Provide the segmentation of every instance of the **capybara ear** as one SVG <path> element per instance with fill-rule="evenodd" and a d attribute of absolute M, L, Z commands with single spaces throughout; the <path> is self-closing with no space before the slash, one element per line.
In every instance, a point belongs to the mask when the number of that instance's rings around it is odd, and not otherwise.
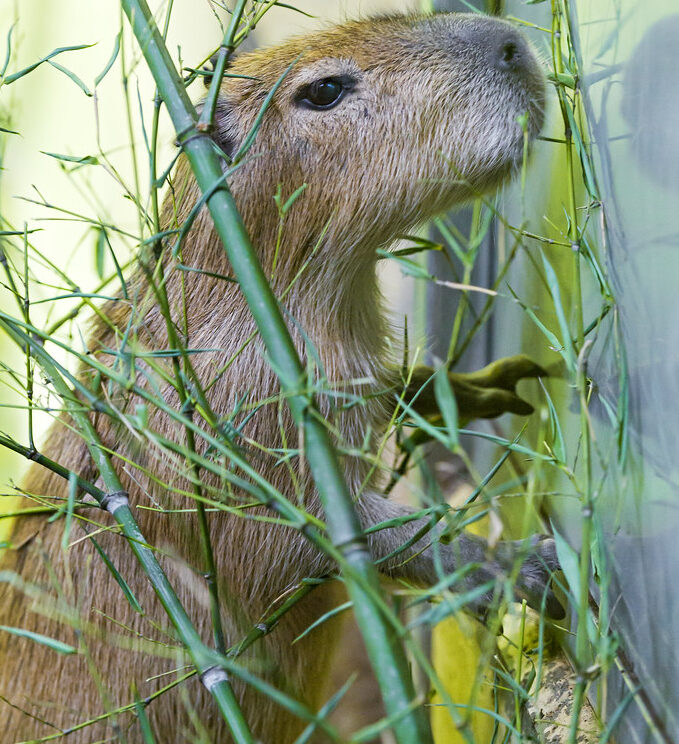
<path fill-rule="evenodd" d="M 203 74 L 202 79 L 204 86 L 209 89 L 211 84 L 216 62 L 218 54 L 216 51 L 209 59 L 202 69 Z"/>
<path fill-rule="evenodd" d="M 217 101 L 215 109 L 214 122 L 214 126 L 211 135 L 213 139 L 224 153 L 231 159 L 232 159 L 238 148 L 238 138 L 231 104 L 227 100 L 220 96 Z"/>
<path fill-rule="evenodd" d="M 219 50 L 217 50 L 208 60 L 202 68 L 203 75 L 201 76 L 205 87 L 209 89 L 212 81 L 214 72 L 219 54 Z M 243 53 L 253 48 L 252 43 L 241 43 L 237 50 L 232 50 L 227 61 L 226 70 L 228 70 L 235 60 Z"/>
<path fill-rule="evenodd" d="M 217 62 L 217 58 L 219 55 L 219 51 L 216 51 L 204 65 L 201 69 L 203 81 L 203 85 L 208 89 L 212 84 L 212 77 L 214 73 Z"/>
<path fill-rule="evenodd" d="M 231 159 L 236 149 L 236 143 L 235 138 L 229 134 L 231 128 L 229 120 L 230 106 L 220 95 L 216 105 L 214 119 L 214 127 L 211 133 L 212 137 L 226 155 Z M 215 52 L 202 69 L 205 74 L 202 77 L 204 86 L 209 89 L 213 79 L 213 75 L 219 51 Z M 203 102 L 199 102 L 198 106 L 199 114 L 202 109 Z M 229 60 L 229 64 L 232 62 L 233 58 Z"/>
<path fill-rule="evenodd" d="M 212 55 L 202 69 L 203 73 L 202 77 L 204 86 L 209 89 L 212 82 L 214 72 L 219 54 L 219 50 Z M 227 63 L 227 69 L 237 55 L 236 53 L 232 53 Z"/>

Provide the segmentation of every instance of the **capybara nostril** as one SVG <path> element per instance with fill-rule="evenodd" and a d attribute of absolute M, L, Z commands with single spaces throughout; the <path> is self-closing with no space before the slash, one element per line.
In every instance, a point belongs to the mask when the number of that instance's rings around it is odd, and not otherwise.
<path fill-rule="evenodd" d="M 508 33 L 502 37 L 496 45 L 494 50 L 495 64 L 501 70 L 512 72 L 519 71 L 526 66 L 526 56 L 521 39 L 513 33 Z"/>
<path fill-rule="evenodd" d="M 506 40 L 501 47 L 498 63 L 500 67 L 507 69 L 513 69 L 517 63 L 520 57 L 518 46 L 513 40 Z"/>

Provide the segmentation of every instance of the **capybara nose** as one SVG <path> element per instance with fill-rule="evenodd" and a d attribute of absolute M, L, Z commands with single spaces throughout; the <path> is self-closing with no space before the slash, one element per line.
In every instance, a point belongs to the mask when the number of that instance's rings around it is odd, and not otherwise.
<path fill-rule="evenodd" d="M 525 42 L 519 35 L 512 31 L 503 30 L 495 39 L 491 41 L 493 61 L 496 67 L 504 71 L 512 72 L 517 71 L 521 71 L 529 62 L 529 57 Z"/>
<path fill-rule="evenodd" d="M 453 28 L 453 39 L 462 45 L 463 50 L 482 57 L 487 65 L 504 73 L 523 74 L 536 71 L 537 63 L 526 40 L 520 32 L 512 27 L 508 22 L 493 18 L 478 16 L 465 16 Z"/>

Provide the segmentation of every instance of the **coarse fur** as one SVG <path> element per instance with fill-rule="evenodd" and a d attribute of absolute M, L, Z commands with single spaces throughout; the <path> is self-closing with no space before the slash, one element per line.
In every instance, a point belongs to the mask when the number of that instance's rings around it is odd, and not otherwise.
<path fill-rule="evenodd" d="M 273 289 L 282 300 L 299 353 L 337 395 L 320 395 L 319 403 L 344 450 L 374 452 L 391 414 L 400 379 L 389 357 L 389 331 L 376 278 L 376 251 L 420 222 L 501 182 L 521 164 L 525 137 L 518 118 L 525 114 L 529 138 L 541 127 L 544 89 L 540 71 L 527 44 L 507 23 L 478 16 L 455 14 L 426 17 L 393 17 L 349 23 L 234 59 L 224 82 L 216 112 L 215 142 L 233 156 L 251 129 L 265 97 L 290 65 L 247 155 L 228 182 Z M 81 653 L 64 657 L 35 642 L 0 633 L 0 710 L 4 741 L 13 742 L 52 734 L 133 701 L 132 682 L 143 698 L 173 679 L 172 669 L 187 662 L 150 587 L 124 540 L 112 529 L 97 534 L 97 540 L 138 597 L 145 614 L 135 613 L 88 538 L 62 551 L 63 521 L 27 516 L 18 522 L 0 583 L 0 624 L 30 629 L 75 645 Z M 179 247 L 169 238 L 162 264 L 176 330 L 186 348 L 211 350 L 190 356 L 215 416 L 239 431 L 237 442 L 261 475 L 290 500 L 323 517 L 308 472 L 293 457 L 292 466 L 279 463 L 281 448 L 298 446 L 298 435 L 279 393 L 278 379 L 263 357 L 263 348 L 238 285 L 213 276 L 232 274 L 206 209 L 201 209 Z M 227 641 L 234 645 L 304 578 L 331 575 L 334 564 L 297 530 L 270 522 L 273 514 L 213 476 L 201 471 L 203 494 L 241 511 L 209 513 Z M 157 511 L 192 506 L 183 462 L 118 420 L 98 413 L 91 416 L 136 506 L 134 513 L 149 544 L 155 546 L 185 608 L 207 642 L 212 636 L 203 582 L 200 534 L 193 514 Z M 337 604 L 337 581 L 316 588 L 242 657 L 258 675 L 316 710 L 324 698 L 323 681 L 332 655 L 337 623 L 326 622 L 292 646 L 293 639 Z M 110 365 L 117 356 L 169 348 L 166 323 L 141 269 L 128 282 L 129 302 L 121 299 L 104 307 L 107 321 L 97 320 L 89 341 L 92 355 Z M 197 740 L 202 726 L 209 741 L 228 742 L 230 737 L 209 696 L 195 677 L 150 703 L 146 709 L 159 743 L 170 744 Z M 292 742 L 307 724 L 264 696 L 235 681 L 235 689 L 256 739 L 266 744 Z M 342 464 L 364 528 L 409 512 L 379 496 L 379 472 L 367 457 L 345 455 Z M 89 480 L 97 476 L 85 444 L 63 416 L 49 433 L 43 453 Z M 182 227 L 201 195 L 182 156 L 173 175 L 164 207 L 163 229 Z M 475 579 L 501 570 L 503 555 L 510 562 L 511 544 L 488 556 L 483 541 L 463 537 L 439 548 L 444 568 L 450 572 L 462 562 L 489 562 Z M 431 549 L 418 542 L 407 554 L 380 565 L 382 571 L 428 585 L 438 580 Z M 124 732 L 130 742 L 142 740 L 129 713 L 122 713 L 69 735 L 65 741 L 82 744 Z M 326 77 L 348 80 L 351 86 L 337 106 L 319 112 L 300 99 L 307 84 Z M 519 587 L 539 594 L 554 563 L 552 544 L 543 540 L 521 569 Z M 155 360 L 168 371 L 165 378 L 136 356 L 136 383 L 179 409 L 169 361 Z M 48 499 L 67 495 L 67 484 L 52 472 L 34 464 L 23 483 L 24 492 Z M 369 543 L 375 558 L 389 554 L 423 527 L 419 521 L 373 533 Z M 134 415 L 139 398 L 99 380 L 85 364 L 80 375 L 123 414 Z M 147 429 L 177 443 L 186 441 L 182 425 L 149 405 Z M 279 191 L 284 201 L 304 183 L 305 187 L 282 221 L 272 196 Z M 94 526 L 113 522 L 94 508 L 80 513 Z M 353 406 L 341 406 L 346 396 L 387 390 Z M 510 65 L 498 59 L 513 44 Z M 178 270 L 179 257 L 183 265 L 213 273 Z M 213 456 L 199 440 L 197 447 L 207 458 Z"/>

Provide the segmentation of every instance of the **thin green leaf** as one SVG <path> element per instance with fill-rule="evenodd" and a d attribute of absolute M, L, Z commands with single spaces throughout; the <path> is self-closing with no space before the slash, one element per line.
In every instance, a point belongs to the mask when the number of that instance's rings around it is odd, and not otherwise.
<path fill-rule="evenodd" d="M 24 629 L 0 625 L 0 629 L 14 635 L 26 638 L 48 647 L 59 653 L 67 655 L 77 653 L 77 649 L 70 645 L 35 632 L 29 631 Z"/>
<path fill-rule="evenodd" d="M 457 614 L 466 607 L 473 605 L 476 601 L 481 599 L 493 589 L 494 582 L 486 582 L 467 591 L 448 596 L 445 600 L 427 610 L 417 617 L 408 627 L 412 629 L 416 627 L 433 627 L 449 617 Z"/>
<path fill-rule="evenodd" d="M 88 97 L 92 97 L 92 92 L 84 82 L 77 74 L 60 64 L 49 59 L 48 64 L 61 72 L 71 79 Z"/>
<path fill-rule="evenodd" d="M 178 159 L 181 154 L 181 150 L 179 148 L 166 168 L 158 177 L 153 183 L 153 186 L 157 188 L 161 188 L 164 184 L 175 165 Z M 150 236 L 154 239 L 155 239 L 155 236 Z"/>
<path fill-rule="evenodd" d="M 316 628 L 331 618 L 349 609 L 353 606 L 353 602 L 349 601 L 336 607 L 324 614 L 310 625 L 293 640 L 293 644 L 298 642 Z"/>
<path fill-rule="evenodd" d="M 460 434 L 481 438 L 490 441 L 514 451 L 527 455 L 531 458 L 548 462 L 553 462 L 554 458 L 540 453 L 516 442 L 487 432 L 464 429 L 460 429 Z"/>
<path fill-rule="evenodd" d="M 553 83 L 562 85 L 570 89 L 575 90 L 577 86 L 575 78 L 571 75 L 566 73 L 553 73 L 548 75 L 548 79 Z"/>
<path fill-rule="evenodd" d="M 61 161 L 70 162 L 82 165 L 93 165 L 99 163 L 98 159 L 94 156 L 73 156 L 44 151 L 39 151 L 43 154 Z"/>
<path fill-rule="evenodd" d="M 434 225 L 444 238 L 448 246 L 455 254 L 462 264 L 466 267 L 470 267 L 473 262 L 463 247 L 453 234 L 446 224 L 444 220 L 440 218 L 436 218 L 434 221 Z"/>
<path fill-rule="evenodd" d="M 2 69 L 0 73 L 0 78 L 4 78 L 11 58 L 11 47 L 12 36 L 16 23 L 16 22 L 11 25 L 7 34 L 7 47 L 6 54 Z"/>
<path fill-rule="evenodd" d="M 95 263 L 95 270 L 97 275 L 100 280 L 103 280 L 105 275 L 106 234 L 102 228 L 95 228 L 96 236 L 94 253 Z"/>
<path fill-rule="evenodd" d="M 137 718 L 139 722 L 139 726 L 144 744 L 156 744 L 148 717 L 146 713 L 146 707 L 143 701 L 141 699 L 136 684 L 133 683 L 134 707 Z"/>
<path fill-rule="evenodd" d="M 181 263 L 176 263 L 174 268 L 179 271 L 193 272 L 201 274 L 232 283 L 237 283 L 237 281 L 234 277 L 192 266 L 188 266 Z"/>
<path fill-rule="evenodd" d="M 247 153 L 254 141 L 262 121 L 263 117 L 271 103 L 275 94 L 289 73 L 298 61 L 296 58 L 286 69 L 281 75 L 270 91 L 267 95 L 262 105 L 253 125 L 244 140 L 241 146 L 233 159 L 234 163 L 239 161 Z"/>
<path fill-rule="evenodd" d="M 546 279 L 550 290 L 561 332 L 563 340 L 563 347 L 565 351 L 565 358 L 570 370 L 575 372 L 577 364 L 576 354 L 574 349 L 571 335 L 560 294 L 560 286 L 557 275 L 543 253 L 542 254 L 542 260 L 546 275 Z"/>
<path fill-rule="evenodd" d="M 319 710 L 319 717 L 325 717 L 333 711 L 348 691 L 355 681 L 358 675 L 357 673 L 353 673 L 345 683 Z M 294 743 L 295 744 L 306 744 L 313 734 L 317 727 L 315 723 L 310 723 Z"/>
<path fill-rule="evenodd" d="M 524 311 L 531 319 L 547 338 L 552 348 L 560 354 L 568 365 L 568 360 L 562 344 L 558 337 L 553 333 L 540 321 L 536 315 L 517 295 L 510 285 L 506 285 L 514 298 Z"/>
<path fill-rule="evenodd" d="M 377 249 L 376 254 L 381 258 L 388 259 L 397 263 L 402 272 L 406 275 L 421 279 L 432 280 L 432 275 L 422 266 L 416 262 L 408 259 L 384 249 Z"/>
<path fill-rule="evenodd" d="M 599 200 L 600 198 L 589 154 L 582 139 L 579 127 L 575 121 L 572 108 L 567 99 L 564 104 L 572 134 L 574 145 L 579 156 L 583 171 L 583 178 L 586 188 L 593 199 Z"/>
<path fill-rule="evenodd" d="M 312 19 L 316 19 L 318 17 L 301 9 L 289 4 L 281 2 L 277 2 L 276 7 L 280 8 L 284 8 L 293 11 L 306 17 Z"/>
<path fill-rule="evenodd" d="M 74 507 L 77 490 L 77 476 L 75 472 L 71 471 L 69 474 L 68 485 L 68 494 L 65 512 L 65 518 L 64 531 L 62 536 L 61 545 L 62 550 L 67 550 L 73 518 Z"/>
<path fill-rule="evenodd" d="M 63 53 L 71 51 L 76 51 L 92 47 L 95 44 L 85 44 L 79 45 L 58 48 L 54 50 L 47 55 L 31 65 L 13 74 L 3 77 L 3 82 L 6 84 L 10 84 L 33 71 L 42 64 L 49 61 L 54 57 Z"/>
<path fill-rule="evenodd" d="M 448 368 L 444 365 L 438 369 L 434 376 L 434 394 L 448 433 L 451 449 L 456 449 L 459 444 L 459 426 L 458 409 L 456 400 L 448 374 Z"/>
<path fill-rule="evenodd" d="M 304 183 L 294 191 L 290 197 L 286 200 L 281 209 L 281 213 L 284 217 L 286 214 L 297 199 L 304 191 L 307 187 L 307 183 Z"/>
<path fill-rule="evenodd" d="M 115 61 L 119 53 L 120 47 L 120 33 L 118 33 L 115 38 L 114 47 L 111 55 L 102 72 L 97 75 L 94 82 L 95 88 L 100 84 L 111 68 Z"/>
<path fill-rule="evenodd" d="M 435 439 L 443 444 L 447 449 L 451 446 L 450 441 L 446 433 L 442 427 L 435 426 L 417 412 L 414 408 L 404 401 L 401 401 L 401 406 L 407 414 L 413 421 L 417 428 L 421 429 L 431 438 Z"/>
<path fill-rule="evenodd" d="M 375 741 L 380 734 L 385 731 L 392 728 L 399 720 L 410 714 L 421 704 L 419 699 L 415 697 L 406 707 L 390 716 L 381 719 L 375 723 L 366 726 L 352 736 L 351 740 L 352 744 L 361 744 Z"/>
<path fill-rule="evenodd" d="M 468 254 L 472 263 L 473 263 L 476 252 L 488 233 L 492 224 L 495 215 L 494 211 L 486 207 L 481 202 L 480 206 L 481 214 L 478 227 L 470 237 L 469 239 Z"/>
<path fill-rule="evenodd" d="M 557 412 L 552 400 L 542 380 L 538 380 L 547 400 L 551 431 L 552 441 L 550 446 L 556 457 L 559 462 L 565 463 L 567 458 L 565 442 Z"/>
<path fill-rule="evenodd" d="M 465 564 L 454 571 L 443 576 L 437 583 L 427 587 L 426 591 L 421 592 L 415 600 L 410 603 L 412 607 L 422 603 L 429 602 L 445 592 L 456 592 L 455 586 L 463 586 L 463 579 L 475 570 L 474 564 Z M 409 623 L 409 627 L 413 628 L 420 624 L 419 615 Z M 443 544 L 448 544 L 448 540 Z"/>
<path fill-rule="evenodd" d="M 436 251 L 441 252 L 444 246 L 440 243 L 416 236 L 404 235 L 397 238 L 402 241 L 410 241 L 414 244 L 406 248 L 390 251 L 391 255 L 400 256 L 416 255 L 422 252 L 431 251 Z"/>
<path fill-rule="evenodd" d="M 105 227 L 103 225 L 99 228 L 102 234 L 100 236 L 105 243 L 115 267 L 116 274 L 118 278 L 122 291 L 123 297 L 126 301 L 129 297 L 126 282 L 123 273 L 122 268 L 119 263 L 117 256 L 110 241 L 109 235 Z"/>
<path fill-rule="evenodd" d="M 568 543 L 562 535 L 552 526 L 556 549 L 561 569 L 567 580 L 571 594 L 575 597 L 580 597 L 580 574 L 579 555 Z"/>
<path fill-rule="evenodd" d="M 133 592 L 125 580 L 120 574 L 112 563 L 108 556 L 98 543 L 95 538 L 89 538 L 105 564 L 120 587 L 129 603 L 138 614 L 145 615 L 144 611 Z"/>
<path fill-rule="evenodd" d="M 66 294 L 50 296 L 40 300 L 31 301 L 31 305 L 38 305 L 46 303 L 53 303 L 59 300 L 67 300 L 80 298 L 85 299 L 85 298 L 102 300 L 103 301 L 116 301 L 120 298 L 116 296 L 110 296 L 97 293 L 74 292 Z"/>

